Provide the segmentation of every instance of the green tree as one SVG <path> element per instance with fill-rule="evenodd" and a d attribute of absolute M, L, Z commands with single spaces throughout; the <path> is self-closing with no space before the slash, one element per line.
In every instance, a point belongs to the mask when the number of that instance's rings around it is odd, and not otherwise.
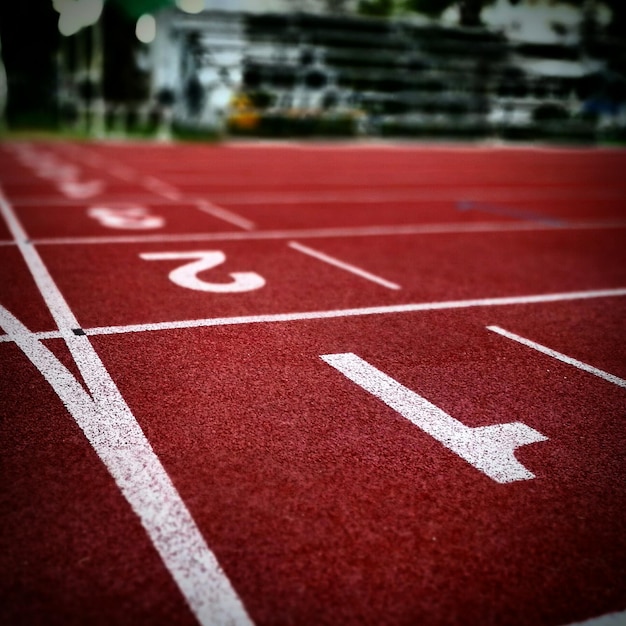
<path fill-rule="evenodd" d="M 360 0 L 357 10 L 359 14 L 375 17 L 387 17 L 391 15 L 394 9 L 394 0 Z"/>
<path fill-rule="evenodd" d="M 175 5 L 175 0 L 110 0 L 115 4 L 119 6 L 130 18 L 139 18 L 141 15 L 146 14 L 153 13 L 163 8 Z"/>

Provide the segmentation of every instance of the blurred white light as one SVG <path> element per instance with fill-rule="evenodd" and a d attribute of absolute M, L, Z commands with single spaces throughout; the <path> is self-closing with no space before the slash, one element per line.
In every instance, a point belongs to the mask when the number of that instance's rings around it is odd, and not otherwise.
<path fill-rule="evenodd" d="M 90 26 L 98 21 L 102 13 L 104 2 L 104 0 L 80 0 L 77 4 L 81 5 L 81 9 L 83 26 Z"/>
<path fill-rule="evenodd" d="M 185 11 L 183 12 L 194 14 L 202 12 L 204 8 L 204 0 L 176 0 L 176 4 L 180 10 Z"/>
<path fill-rule="evenodd" d="M 60 14 L 64 12 L 70 6 L 75 4 L 75 0 L 52 0 L 53 9 Z"/>
<path fill-rule="evenodd" d="M 156 33 L 156 22 L 154 17 L 149 14 L 144 14 L 137 20 L 135 32 L 137 39 L 143 43 L 150 43 L 155 39 Z"/>
<path fill-rule="evenodd" d="M 71 36 L 81 29 L 82 25 L 75 12 L 69 11 L 65 11 L 59 15 L 58 28 L 60 33 L 65 36 Z"/>
<path fill-rule="evenodd" d="M 88 27 L 96 23 L 100 18 L 103 8 L 104 0 L 53 0 L 53 8 L 60 12 L 58 25 L 59 31 L 66 36 L 70 36 L 77 32 L 84 27 Z"/>

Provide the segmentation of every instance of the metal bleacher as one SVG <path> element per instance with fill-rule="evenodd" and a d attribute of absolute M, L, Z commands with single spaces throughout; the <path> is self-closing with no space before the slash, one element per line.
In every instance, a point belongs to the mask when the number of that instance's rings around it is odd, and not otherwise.
<path fill-rule="evenodd" d="M 533 61 L 549 59 L 577 61 L 581 52 L 575 48 L 557 45 L 513 44 L 500 33 L 481 28 L 464 28 L 369 18 L 294 13 L 290 14 L 258 14 L 245 16 L 246 54 L 243 73 L 244 87 L 262 112 L 260 130 L 270 133 L 333 132 L 331 121 L 335 122 L 334 131 L 391 136 L 441 136 L 534 138 L 563 136 L 578 140 L 594 139 L 596 125 L 580 115 L 581 99 L 578 77 L 536 74 L 532 69 Z"/>

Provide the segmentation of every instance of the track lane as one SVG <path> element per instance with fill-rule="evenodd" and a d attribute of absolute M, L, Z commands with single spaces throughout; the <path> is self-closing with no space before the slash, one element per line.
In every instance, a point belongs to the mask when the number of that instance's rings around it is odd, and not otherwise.
<path fill-rule="evenodd" d="M 624 396 L 621 388 L 486 330 L 495 323 L 623 378 L 625 358 L 623 297 L 590 300 L 433 310 L 320 320 L 305 320 L 95 336 L 91 339 L 251 613 L 255 623 L 399 624 L 427 619 L 432 624 L 496 623 L 561 625 L 624 609 L 626 600 L 618 583 L 625 559 L 622 477 Z M 508 199 L 505 210 L 552 210 L 565 218 L 622 218 L 620 152 L 523 151 L 473 155 L 473 151 L 366 150 L 339 150 L 329 159 L 326 148 L 272 150 L 272 158 L 255 148 L 162 147 L 149 153 L 141 146 L 86 146 L 97 157 L 85 166 L 98 170 L 101 157 L 179 188 L 182 194 L 201 192 L 213 200 L 218 189 L 259 195 L 285 176 L 292 176 L 293 193 L 321 192 L 333 186 L 344 193 L 365 176 L 387 194 L 423 174 L 418 186 L 451 195 L 445 208 L 424 203 L 391 207 L 387 216 L 395 223 L 413 216 L 422 224 L 452 224 L 455 194 L 464 185 L 486 190 L 481 202 L 504 184 L 513 195 L 524 189 L 516 170 L 536 180 L 541 206 Z M 163 232 L 215 236 L 209 247 L 225 250 L 227 262 L 202 277 L 226 283 L 232 271 L 259 271 L 268 277 L 267 292 L 227 295 L 191 294 L 167 279 L 170 261 L 143 261 L 139 253 L 180 250 L 181 241 L 131 243 L 103 228 L 112 241 L 98 245 L 37 245 L 83 326 L 126 320 L 246 315 L 323 305 L 373 306 L 394 297 L 336 269 L 305 265 L 286 254 L 290 232 L 279 241 L 262 241 L 273 233 L 241 233 L 242 241 L 228 241 L 230 227 L 214 228 L 157 196 L 150 209 L 163 208 L 180 220 Z M 414 301 L 449 301 L 456 296 L 511 295 L 624 286 L 624 229 L 557 230 L 530 222 L 533 232 L 412 235 L 310 237 L 307 244 L 375 272 L 411 279 L 400 291 Z M 320 360 L 320 354 L 354 352 L 473 428 L 520 419 L 549 439 L 519 449 L 518 459 L 538 477 L 497 493 L 491 480 Z M 34 520 L 33 500 L 11 518 L 10 536 L 25 522 L 36 529 L 24 545 L 12 543 L 3 560 L 19 572 L 20 586 L 8 614 L 74 623 L 91 614 L 84 604 L 68 606 L 73 597 L 95 599 L 80 577 L 84 563 L 72 560 L 79 551 L 60 554 L 66 525 L 84 528 L 103 515 L 97 494 L 77 491 L 90 513 L 77 517 L 71 494 L 60 494 L 57 508 L 42 504 L 42 520 Z M 102 616 L 103 623 L 170 623 L 188 619 L 180 599 L 138 547 L 126 571 L 131 582 L 144 565 L 153 577 L 145 590 L 119 589 L 120 555 L 103 556 L 108 570 L 85 575 L 114 603 Z M 0 343 L 4 407 L 30 432 L 58 403 L 10 342 Z M 369 212 L 346 204 L 335 220 L 316 203 L 240 209 L 263 228 L 308 227 L 315 223 L 372 225 L 383 205 Z M 44 196 L 52 221 L 31 202 L 40 192 L 19 183 L 13 194 L 19 214 L 43 237 L 67 227 L 76 236 L 97 237 L 99 228 L 82 213 L 92 201 L 73 200 L 63 208 L 81 217 L 68 226 L 58 217 L 58 195 Z M 49 330 L 49 320 L 8 245 L 0 301 L 41 331 Z M 31 489 L 15 438 L 21 431 L 9 420 L 3 443 L 17 491 L 5 490 L 7 503 Z M 45 431 L 31 439 L 48 483 L 59 473 L 59 459 L 78 458 L 70 451 L 53 457 Z M 515 226 L 528 220 L 475 207 L 456 216 L 468 226 L 488 219 Z M 56 533 L 40 571 L 24 560 L 47 527 Z M 581 191 L 581 203 L 547 203 L 569 186 Z M 58 339 L 43 341 L 69 368 L 75 367 Z M 64 573 L 56 601 L 42 591 L 59 570 Z M 117 171 L 120 198 L 137 192 L 137 186 Z M 17 390 L 26 386 L 38 409 L 23 411 Z M 75 477 L 89 483 L 94 467 L 77 460 Z M 212 173 L 197 190 L 195 175 L 212 163 Z M 37 599 L 26 609 L 20 606 L 29 589 Z M 87 442 L 72 438 L 77 450 L 89 451 Z M 112 512 L 118 504 L 107 497 L 102 505 Z M 583 195 L 602 199 L 594 210 Z M 119 614 L 136 597 L 140 607 Z M 27 168 L 0 175 L 29 176 Z M 465 172 L 444 171 L 465 162 Z M 219 187 L 228 172 L 234 183 Z M 265 169 L 253 166 L 263 154 Z"/>

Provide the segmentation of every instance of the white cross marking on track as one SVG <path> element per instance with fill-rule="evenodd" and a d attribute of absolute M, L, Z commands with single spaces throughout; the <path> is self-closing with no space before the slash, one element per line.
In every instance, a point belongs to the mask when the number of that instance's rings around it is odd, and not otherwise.
<path fill-rule="evenodd" d="M 77 335 L 72 331 L 79 328 L 78 322 L 35 248 L 27 243 L 26 233 L 7 200 L 0 193 L 0 210 L 55 321 L 89 390 L 88 394 L 72 375 L 32 333 L 4 308 L 0 306 L 0 324 L 47 380 L 65 405 L 108 470 L 131 507 L 140 519 L 152 542 L 194 614 L 203 626 L 252 624 L 240 600 L 203 537 L 189 512 L 121 394 L 86 335 Z"/>

